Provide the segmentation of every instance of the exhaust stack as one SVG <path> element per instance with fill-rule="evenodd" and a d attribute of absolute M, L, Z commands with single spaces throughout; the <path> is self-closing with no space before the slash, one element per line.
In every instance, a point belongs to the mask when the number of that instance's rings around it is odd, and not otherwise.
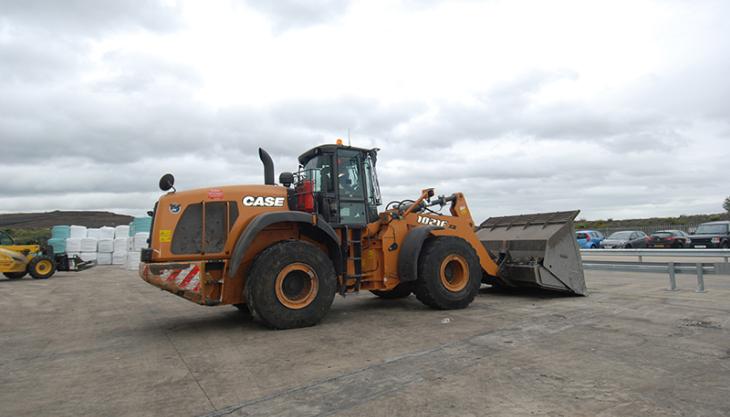
<path fill-rule="evenodd" d="M 275 185 L 274 174 L 274 167 L 272 159 L 268 153 L 263 149 L 259 147 L 259 155 L 262 162 L 264 166 L 264 183 L 267 185 Z"/>
<path fill-rule="evenodd" d="M 580 253 L 575 236 L 573 221 L 580 211 L 569 211 L 489 218 L 478 227 L 477 234 L 482 244 L 495 259 L 499 259 L 500 269 L 499 276 L 493 278 L 500 284 L 510 287 L 528 287 L 572 293 L 578 295 L 586 295 L 586 289 Z"/>

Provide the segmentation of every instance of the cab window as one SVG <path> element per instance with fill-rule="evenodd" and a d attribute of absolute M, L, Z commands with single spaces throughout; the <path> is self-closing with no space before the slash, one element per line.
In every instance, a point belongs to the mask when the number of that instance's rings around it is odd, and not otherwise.
<path fill-rule="evenodd" d="M 320 192 L 331 193 L 334 191 L 333 182 L 333 178 L 332 159 L 330 155 L 320 155 L 309 160 L 303 168 L 302 176 L 306 179 L 314 181 L 314 192 Z"/>
<path fill-rule="evenodd" d="M 339 152 L 338 167 L 338 181 L 340 198 L 364 199 L 363 190 L 359 173 L 360 165 L 360 153 L 356 152 L 343 150 Z"/>

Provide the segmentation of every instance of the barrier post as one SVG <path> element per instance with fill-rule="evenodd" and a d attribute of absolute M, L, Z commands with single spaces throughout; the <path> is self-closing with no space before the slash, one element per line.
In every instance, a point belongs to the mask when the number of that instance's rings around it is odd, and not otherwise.
<path fill-rule="evenodd" d="M 665 289 L 668 291 L 677 291 L 676 279 L 675 272 L 675 266 L 674 262 L 670 262 L 668 263 L 669 283 L 669 288 Z"/>
<path fill-rule="evenodd" d="M 699 293 L 703 293 L 705 292 L 704 277 L 703 265 L 702 263 L 698 263 L 696 264 L 697 276 L 697 287 L 695 291 L 695 292 Z"/>

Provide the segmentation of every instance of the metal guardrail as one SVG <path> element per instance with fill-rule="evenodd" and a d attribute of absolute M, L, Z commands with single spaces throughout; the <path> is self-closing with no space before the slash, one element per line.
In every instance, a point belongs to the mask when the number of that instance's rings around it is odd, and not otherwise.
<path fill-rule="evenodd" d="M 581 249 L 582 256 L 608 256 L 612 257 L 623 256 L 636 256 L 638 261 L 617 261 L 583 260 L 583 269 L 594 270 L 633 272 L 668 273 L 669 279 L 668 291 L 677 291 L 676 274 L 697 274 L 697 286 L 695 291 L 701 293 L 705 292 L 704 274 L 715 274 L 730 275 L 730 264 L 728 260 L 730 256 L 730 250 L 724 249 L 598 249 Z M 723 258 L 725 262 L 698 262 L 690 263 L 670 261 L 666 262 L 643 262 L 644 257 L 698 258 Z"/>

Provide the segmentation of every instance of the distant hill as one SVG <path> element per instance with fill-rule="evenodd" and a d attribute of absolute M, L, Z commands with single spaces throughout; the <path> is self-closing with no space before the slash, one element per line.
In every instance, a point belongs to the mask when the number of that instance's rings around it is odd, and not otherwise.
<path fill-rule="evenodd" d="M 79 225 L 89 227 L 95 227 L 124 225 L 128 224 L 132 221 L 133 217 L 109 212 L 93 211 L 52 211 L 54 212 L 36 213 L 20 213 L 0 214 L 0 228 L 7 229 L 29 229 L 48 228 L 55 225 Z"/>
<path fill-rule="evenodd" d="M 603 220 L 589 220 L 579 219 L 575 221 L 575 229 L 591 229 L 609 232 L 619 230 L 642 230 L 648 233 L 662 229 L 677 229 L 690 231 L 699 224 L 706 222 L 722 220 L 730 220 L 730 213 L 716 213 L 714 214 L 684 215 L 676 217 L 660 217 L 637 219 L 633 219 L 615 220 L 611 219 Z"/>

